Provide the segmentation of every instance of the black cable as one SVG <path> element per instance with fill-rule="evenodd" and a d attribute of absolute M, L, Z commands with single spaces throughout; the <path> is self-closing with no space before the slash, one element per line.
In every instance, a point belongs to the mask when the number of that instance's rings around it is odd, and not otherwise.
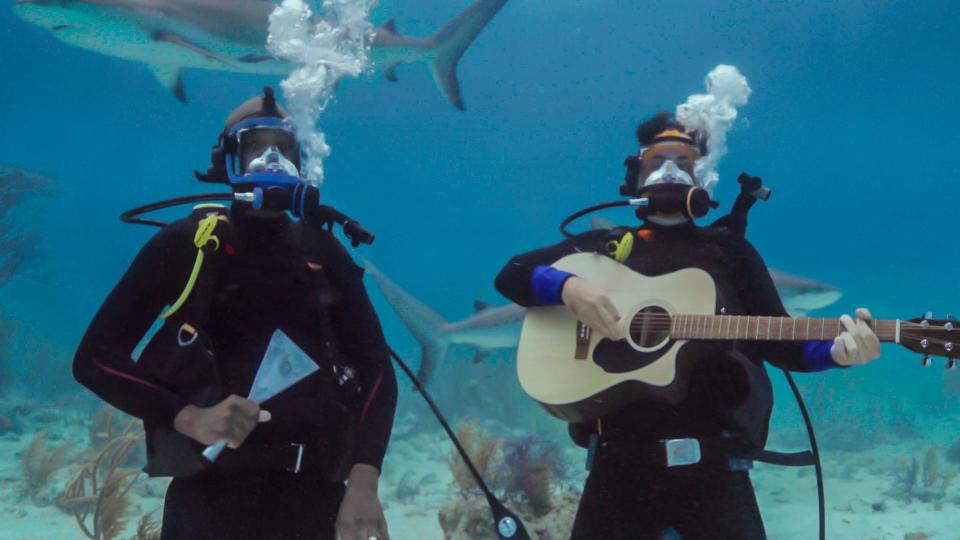
<path fill-rule="evenodd" d="M 409 367 L 397 354 L 391 347 L 390 355 L 410 379 L 433 412 L 457 450 L 477 484 L 483 493 L 494 517 L 494 525 L 499 537 L 505 539 L 529 540 L 530 538 L 523 524 L 515 514 L 507 509 L 495 496 L 489 488 L 473 464 L 459 440 L 454 433 L 446 420 L 422 384 Z M 503 531 L 513 531 L 511 534 Z"/>
<path fill-rule="evenodd" d="M 137 217 L 143 214 L 150 213 L 159 210 L 196 202 L 225 201 L 231 201 L 235 199 L 232 193 L 223 193 L 221 194 L 206 194 L 185 196 L 156 202 L 131 209 L 121 214 L 120 218 L 122 222 L 133 224 L 150 225 L 160 227 L 168 225 L 164 222 Z"/>
<path fill-rule="evenodd" d="M 577 219 L 585 215 L 605 209 L 614 207 L 629 206 L 632 204 L 630 200 L 620 200 L 618 201 L 608 202 L 588 207 L 573 214 L 566 218 L 560 225 L 560 231 L 566 238 L 573 238 L 575 235 L 566 230 L 568 225 Z"/>
<path fill-rule="evenodd" d="M 783 372 L 793 392 L 799 406 L 809 437 L 816 475 L 818 496 L 819 524 L 819 540 L 825 540 L 826 536 L 825 531 L 825 498 L 822 466 L 813 426 L 808 412 L 799 390 L 792 376 L 788 370 L 784 369 Z"/>

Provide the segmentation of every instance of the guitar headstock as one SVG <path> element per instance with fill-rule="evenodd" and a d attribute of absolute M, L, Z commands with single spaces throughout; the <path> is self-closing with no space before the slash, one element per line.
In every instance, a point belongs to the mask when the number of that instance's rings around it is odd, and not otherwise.
<path fill-rule="evenodd" d="M 960 358 L 960 322 L 948 315 L 946 319 L 934 319 L 931 313 L 927 313 L 924 317 L 915 318 L 901 323 L 900 330 L 900 344 L 913 351 L 924 355 L 921 364 L 926 367 L 932 364 L 932 357 L 937 356 L 947 358 L 946 369 L 954 369 L 958 364 L 957 358 Z"/>

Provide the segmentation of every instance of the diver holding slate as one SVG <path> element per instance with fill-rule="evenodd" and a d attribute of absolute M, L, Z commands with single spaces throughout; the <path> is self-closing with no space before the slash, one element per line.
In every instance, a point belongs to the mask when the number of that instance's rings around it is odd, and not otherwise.
<path fill-rule="evenodd" d="M 233 206 L 199 205 L 189 217 L 164 226 L 144 247 L 98 311 L 79 346 L 74 361 L 74 377 L 110 404 L 145 421 L 148 474 L 174 477 L 165 496 L 162 539 L 308 539 L 388 540 L 389 536 L 377 490 L 380 469 L 391 432 L 398 387 L 382 331 L 362 281 L 362 272 L 328 228 L 339 222 L 352 242 L 372 242 L 372 236 L 355 222 L 319 202 L 318 189 L 303 182 L 300 173 L 300 148 L 294 129 L 268 86 L 263 96 L 250 99 L 231 113 L 212 153 L 212 167 L 199 179 L 231 186 Z M 205 447 L 224 442 L 228 448 L 212 461 L 203 456 Z M 124 214 L 127 222 L 163 224 L 129 217 L 142 209 Z M 135 361 L 134 352 L 141 341 L 148 342 Z M 149 336 L 159 314 L 162 325 Z M 260 392 L 262 382 L 269 382 L 266 395 Z"/>

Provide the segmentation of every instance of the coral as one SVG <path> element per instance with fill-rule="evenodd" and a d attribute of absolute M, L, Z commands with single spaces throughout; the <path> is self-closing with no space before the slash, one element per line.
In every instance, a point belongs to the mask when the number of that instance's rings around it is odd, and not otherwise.
<path fill-rule="evenodd" d="M 497 485 L 497 477 L 494 462 L 502 441 L 489 435 L 487 431 L 479 426 L 479 419 L 475 419 L 463 423 L 459 426 L 457 435 L 464 449 L 480 475 L 491 485 Z M 458 453 L 454 452 L 448 457 L 448 464 L 455 480 L 462 493 L 478 487 L 469 469 Z"/>
<path fill-rule="evenodd" d="M 495 531 L 492 515 L 483 497 L 475 493 L 462 497 L 458 497 L 446 505 L 438 515 L 439 522 L 444 534 L 444 540 L 494 540 L 498 537 Z M 579 499 L 579 493 L 567 490 L 556 497 L 554 506 L 549 513 L 539 517 L 520 510 L 518 515 L 533 540 L 566 540 L 573 523 Z"/>
<path fill-rule="evenodd" d="M 124 514 L 128 505 L 127 488 L 129 484 L 129 477 L 139 473 L 139 471 L 118 468 L 111 470 L 103 485 L 99 498 L 99 503 L 96 511 L 98 515 L 100 538 L 104 540 L 113 540 L 123 531 L 125 524 Z"/>
<path fill-rule="evenodd" d="M 128 418 L 125 420 L 119 417 L 116 410 L 109 406 L 105 405 L 96 410 L 92 418 L 88 431 L 88 438 L 90 447 L 96 450 L 101 449 L 104 445 L 120 436 L 126 431 L 133 429 L 130 425 L 131 419 Z"/>
<path fill-rule="evenodd" d="M 567 479 L 569 471 L 560 446 L 535 436 L 530 436 L 514 441 L 504 441 L 491 438 L 474 420 L 461 426 L 459 430 L 470 458 L 479 457 L 477 468 L 490 483 L 491 488 L 501 493 L 504 500 L 522 518 L 533 539 L 546 540 L 568 538 L 578 500 L 577 494 L 569 490 L 563 492 L 558 488 Z M 451 456 L 449 463 L 461 492 L 441 510 L 438 517 L 447 540 L 461 540 L 487 538 L 496 538 L 491 514 L 484 497 L 475 490 L 472 478 L 462 478 L 468 473 L 464 464 L 455 456 Z"/>
<path fill-rule="evenodd" d="M 21 461 L 24 478 L 24 490 L 30 497 L 35 499 L 40 489 L 44 487 L 53 474 L 64 466 L 68 460 L 68 453 L 73 447 L 68 443 L 55 448 L 51 448 L 48 441 L 49 435 L 45 429 L 36 433 L 27 447 L 21 454 Z"/>
<path fill-rule="evenodd" d="M 932 447 L 927 450 L 924 461 L 923 474 L 923 483 L 924 487 L 929 488 L 935 487 L 940 477 L 939 457 L 937 449 L 938 448 Z"/>
<path fill-rule="evenodd" d="M 946 461 L 953 464 L 960 465 L 960 438 L 947 450 L 945 457 Z"/>
<path fill-rule="evenodd" d="M 932 502 L 940 506 L 947 497 L 947 492 L 957 473 L 954 469 L 941 465 L 938 448 L 932 447 L 926 451 L 922 464 L 915 457 L 911 457 L 909 462 L 900 468 L 896 474 L 895 481 L 891 494 L 906 502 L 910 502 L 915 499 L 921 502 Z"/>
<path fill-rule="evenodd" d="M 2 434 L 12 430 L 13 428 L 13 422 L 7 416 L 0 415 L 0 434 Z"/>
<path fill-rule="evenodd" d="M 139 521 L 136 534 L 129 539 L 131 540 L 160 540 L 160 525 L 153 519 L 153 511 L 141 517 Z"/>
<path fill-rule="evenodd" d="M 132 450 L 143 441 L 144 435 L 138 421 L 131 421 L 120 435 L 105 443 L 95 458 L 84 466 L 80 473 L 57 498 L 57 502 L 60 507 L 73 513 L 81 529 L 86 536 L 94 540 L 109 540 L 115 538 L 123 528 L 124 515 L 127 508 L 127 494 L 140 475 L 140 471 L 121 468 Z M 105 478 L 101 485 L 99 478 Z"/>
<path fill-rule="evenodd" d="M 553 488 L 555 484 L 566 480 L 567 465 L 563 458 L 561 448 L 556 444 L 536 437 L 530 436 L 517 441 L 505 442 L 503 450 L 503 459 L 498 476 L 502 479 L 503 487 L 507 497 L 527 504 L 534 516 L 543 516 L 552 509 Z"/>

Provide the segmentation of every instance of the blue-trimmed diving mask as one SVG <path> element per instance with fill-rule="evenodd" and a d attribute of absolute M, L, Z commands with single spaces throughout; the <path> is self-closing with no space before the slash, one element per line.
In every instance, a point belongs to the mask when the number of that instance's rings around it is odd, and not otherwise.
<path fill-rule="evenodd" d="M 238 122 L 225 135 L 224 141 L 226 173 L 231 184 L 251 184 L 266 189 L 274 187 L 286 187 L 303 181 L 299 169 L 301 161 L 301 151 L 294 126 L 288 119 L 272 117 L 255 117 Z"/>

